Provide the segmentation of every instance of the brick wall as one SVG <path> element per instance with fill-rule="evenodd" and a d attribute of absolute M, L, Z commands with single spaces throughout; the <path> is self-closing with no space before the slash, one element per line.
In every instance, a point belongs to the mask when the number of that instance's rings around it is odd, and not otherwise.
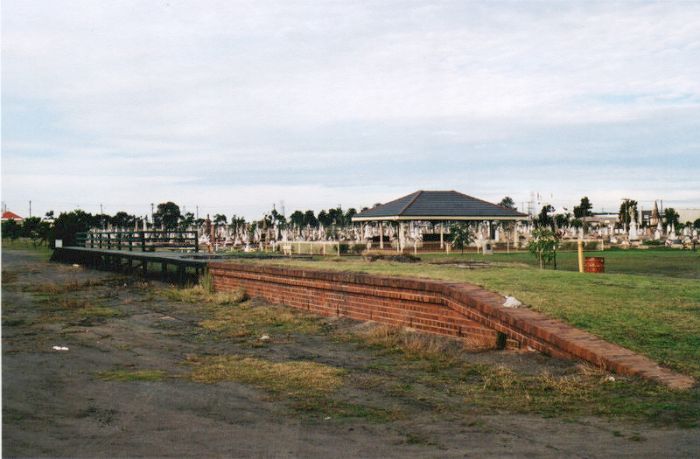
<path fill-rule="evenodd" d="M 364 321 L 368 320 L 395 326 L 408 327 L 425 332 L 453 337 L 467 341 L 471 344 L 484 347 L 497 347 L 498 333 L 446 305 L 441 290 L 433 288 L 437 285 L 414 280 L 356 274 L 243 264 L 211 263 L 209 269 L 212 275 L 215 289 L 221 291 L 243 288 L 249 296 L 262 298 L 274 304 L 283 304 L 325 316 L 342 316 Z"/>
<path fill-rule="evenodd" d="M 654 362 L 629 350 L 602 340 L 591 334 L 527 308 L 504 308 L 502 296 L 471 284 L 382 276 L 348 272 L 326 271 L 249 263 L 230 263 L 216 262 L 208 264 L 215 290 L 222 291 L 243 288 L 249 296 L 263 298 L 272 304 L 283 304 L 325 316 L 341 316 L 361 320 L 370 320 L 391 325 L 408 327 L 425 332 L 458 338 L 482 346 L 494 347 L 506 337 L 510 346 L 529 348 L 555 357 L 581 359 L 611 371 L 654 379 L 674 387 L 685 387 L 694 384 L 693 379 L 660 367 Z"/>

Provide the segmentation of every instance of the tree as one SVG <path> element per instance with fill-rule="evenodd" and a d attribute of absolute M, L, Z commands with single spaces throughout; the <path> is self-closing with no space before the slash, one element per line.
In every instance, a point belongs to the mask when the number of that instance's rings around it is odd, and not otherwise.
<path fill-rule="evenodd" d="M 61 239 L 64 246 L 76 245 L 76 233 L 82 232 L 86 232 L 95 225 L 95 218 L 90 214 L 78 209 L 70 212 L 62 212 L 54 222 L 54 228 L 53 235 L 49 238 L 52 246 L 56 239 Z"/>
<path fill-rule="evenodd" d="M 344 217 L 345 221 L 345 225 L 352 225 L 352 219 L 357 213 L 356 209 L 354 208 L 349 208 L 346 212 Z"/>
<path fill-rule="evenodd" d="M 674 227 L 678 224 L 679 218 L 679 214 L 676 212 L 674 208 L 668 208 L 664 209 L 664 219 L 667 225 L 673 225 Z"/>
<path fill-rule="evenodd" d="M 289 220 L 292 225 L 296 227 L 301 227 L 305 226 L 304 223 L 305 215 L 302 211 L 296 210 L 290 215 Z"/>
<path fill-rule="evenodd" d="M 119 228 L 133 228 L 136 220 L 135 216 L 123 211 L 119 211 L 113 216 L 111 220 L 113 225 Z"/>
<path fill-rule="evenodd" d="M 632 221 L 632 217 L 630 215 L 630 211 L 633 215 L 633 218 L 636 223 L 638 221 L 637 210 L 637 201 L 629 199 L 624 199 L 620 206 L 619 213 L 618 217 L 621 224 L 626 228 L 630 225 Z"/>
<path fill-rule="evenodd" d="M 246 222 L 245 218 L 241 217 L 238 217 L 235 213 L 231 218 L 231 220 L 230 227 L 236 231 L 238 230 L 238 228 L 243 226 L 247 223 Z"/>
<path fill-rule="evenodd" d="M 332 208 L 328 210 L 328 216 L 329 224 L 332 224 L 340 226 L 344 226 L 344 214 L 342 209 L 340 206 L 336 208 Z"/>
<path fill-rule="evenodd" d="M 593 207 L 589 200 L 588 196 L 584 196 L 581 200 L 579 206 L 574 206 L 573 212 L 575 218 L 580 219 L 593 215 L 591 211 L 592 207 Z"/>
<path fill-rule="evenodd" d="M 566 213 L 568 214 L 557 214 L 554 218 L 557 228 L 563 228 L 568 225 L 570 224 L 570 220 L 571 214 Z M 582 222 L 579 220 L 573 220 L 575 221 Z"/>
<path fill-rule="evenodd" d="M 554 211 L 554 207 L 550 205 L 545 205 L 541 210 L 537 218 L 534 222 L 537 227 L 553 227 L 554 223 L 553 218 L 548 214 Z"/>
<path fill-rule="evenodd" d="M 15 240 L 19 238 L 22 230 L 21 226 L 14 220 L 7 220 L 2 222 L 2 238 L 4 239 L 8 238 L 12 240 Z"/>
<path fill-rule="evenodd" d="M 696 229 L 700 230 L 700 217 L 693 222 L 693 227 Z"/>
<path fill-rule="evenodd" d="M 326 227 L 331 225 L 332 221 L 329 217 L 325 210 L 321 210 L 318 214 L 318 215 L 317 219 L 320 224 Z"/>
<path fill-rule="evenodd" d="M 284 228 L 286 225 L 287 221 L 285 216 L 280 213 L 274 208 L 273 208 L 270 214 L 271 220 L 270 224 L 272 224 L 276 222 L 279 227 Z"/>
<path fill-rule="evenodd" d="M 508 196 L 505 196 L 499 203 L 498 205 L 509 209 L 515 209 L 515 204 L 512 198 Z"/>
<path fill-rule="evenodd" d="M 556 252 L 559 245 L 559 239 L 554 231 L 544 228 L 538 228 L 532 231 L 532 238 L 528 245 L 528 250 L 537 257 L 540 269 L 544 269 L 545 265 L 546 265 L 553 261 L 553 268 L 557 269 L 556 256 Z"/>
<path fill-rule="evenodd" d="M 195 221 L 195 217 L 194 213 L 190 212 L 186 212 L 186 213 L 180 216 L 180 227 L 182 230 L 186 230 L 191 227 L 194 223 Z"/>
<path fill-rule="evenodd" d="M 181 216 L 179 205 L 169 201 L 169 202 L 158 204 L 157 209 L 153 216 L 154 224 L 156 226 L 161 226 L 169 230 L 176 229 Z"/>
<path fill-rule="evenodd" d="M 460 249 L 462 254 L 464 253 L 464 248 L 473 242 L 473 234 L 470 227 L 463 223 L 458 223 L 450 226 L 450 233 L 452 236 L 452 246 L 455 248 Z"/>
<path fill-rule="evenodd" d="M 38 242 L 41 240 L 41 217 L 29 217 L 24 219 L 22 223 L 22 227 L 21 236 L 27 238 L 31 239 L 34 246 L 36 247 Z"/>
<path fill-rule="evenodd" d="M 214 216 L 213 223 L 216 224 L 227 224 L 227 217 L 223 214 L 215 214 Z"/>
<path fill-rule="evenodd" d="M 307 210 L 304 214 L 304 226 L 310 226 L 315 228 L 319 226 L 319 222 L 315 215 L 313 210 Z"/>

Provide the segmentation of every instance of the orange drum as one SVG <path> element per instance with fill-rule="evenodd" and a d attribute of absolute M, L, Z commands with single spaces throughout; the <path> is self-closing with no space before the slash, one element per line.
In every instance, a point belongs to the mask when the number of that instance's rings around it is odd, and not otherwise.
<path fill-rule="evenodd" d="M 601 273 L 605 272 L 605 263 L 603 257 L 585 257 L 584 264 L 584 272 L 589 273 Z"/>

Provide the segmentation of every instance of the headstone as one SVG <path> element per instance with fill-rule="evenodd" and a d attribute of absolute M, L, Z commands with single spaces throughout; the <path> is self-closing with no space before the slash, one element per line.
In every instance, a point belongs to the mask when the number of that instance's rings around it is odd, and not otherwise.
<path fill-rule="evenodd" d="M 630 224 L 629 233 L 629 239 L 630 241 L 634 241 L 639 239 L 639 234 L 638 236 L 636 221 L 635 223 L 633 219 Z"/>

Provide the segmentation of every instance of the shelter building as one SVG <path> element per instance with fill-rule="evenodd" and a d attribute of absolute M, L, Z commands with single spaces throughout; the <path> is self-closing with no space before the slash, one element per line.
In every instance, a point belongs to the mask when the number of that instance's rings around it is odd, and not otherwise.
<path fill-rule="evenodd" d="M 418 222 L 422 223 L 429 222 L 432 228 L 439 227 L 440 237 L 440 248 L 445 247 L 444 236 L 445 227 L 452 222 L 467 222 L 485 225 L 488 236 L 487 240 L 495 237 L 496 225 L 502 222 L 510 222 L 527 221 L 529 216 L 516 210 L 497 205 L 453 190 L 447 191 L 430 191 L 420 190 L 384 204 L 362 211 L 352 218 L 353 222 L 368 223 L 379 223 L 380 248 L 383 248 L 384 230 L 384 224 L 390 222 L 396 222 L 398 228 L 399 250 L 403 249 L 406 233 L 406 226 L 412 224 L 414 237 L 416 232 L 415 227 Z"/>

